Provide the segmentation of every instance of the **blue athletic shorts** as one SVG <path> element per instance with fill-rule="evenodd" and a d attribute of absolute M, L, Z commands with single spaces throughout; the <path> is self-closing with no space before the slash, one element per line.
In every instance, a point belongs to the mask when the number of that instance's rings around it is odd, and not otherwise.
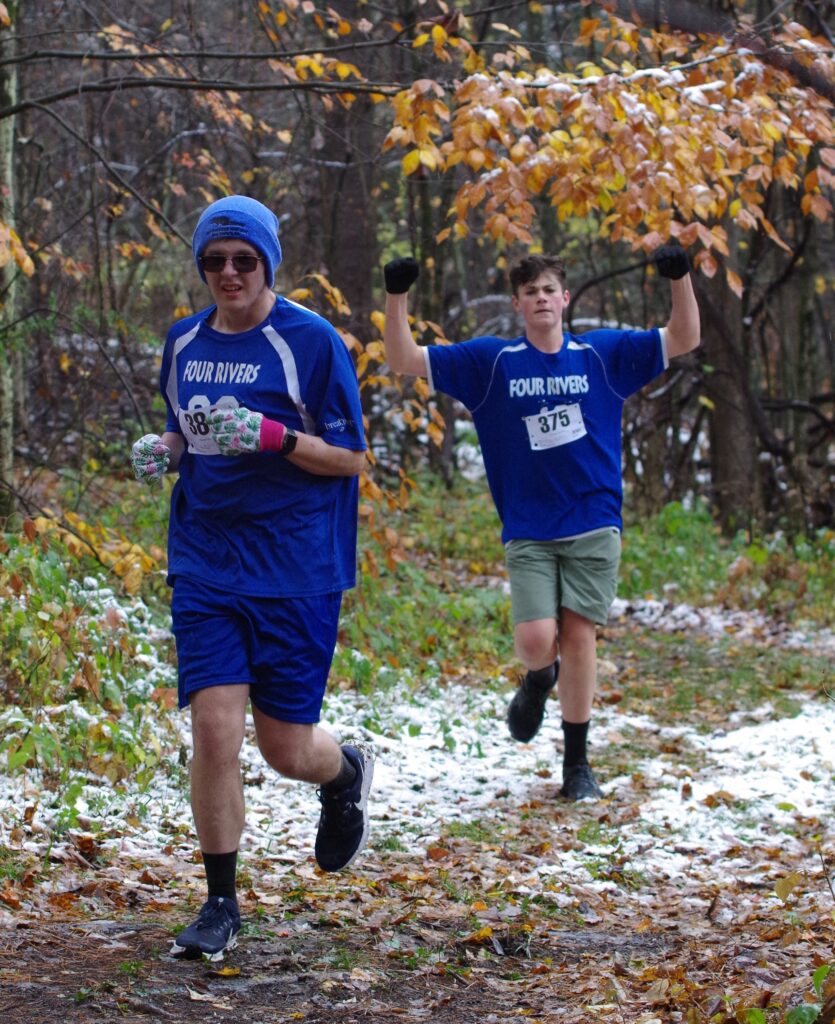
<path fill-rule="evenodd" d="M 177 648 L 179 707 L 186 708 L 191 694 L 203 688 L 227 684 L 249 685 L 252 705 L 265 714 L 285 722 L 318 723 L 336 641 L 342 591 L 311 597 L 292 598 L 254 597 L 232 594 L 180 576 L 174 581 L 172 601 L 172 626 Z"/>

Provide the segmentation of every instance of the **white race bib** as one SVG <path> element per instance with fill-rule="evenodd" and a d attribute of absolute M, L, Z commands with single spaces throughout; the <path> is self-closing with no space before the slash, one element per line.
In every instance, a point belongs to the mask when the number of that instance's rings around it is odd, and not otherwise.
<path fill-rule="evenodd" d="M 214 404 L 209 401 L 208 397 L 195 395 L 191 399 L 187 409 L 179 408 L 178 413 L 178 419 L 181 431 L 188 444 L 189 451 L 193 453 L 210 455 L 219 454 L 219 448 L 210 433 L 206 418 L 209 412 L 223 407 L 236 408 L 238 404 L 234 397 L 224 397 Z"/>
<path fill-rule="evenodd" d="M 545 407 L 537 414 L 523 417 L 528 433 L 531 448 L 535 451 L 544 450 L 570 443 L 584 437 L 587 432 L 579 403 L 557 406 L 552 409 Z"/>

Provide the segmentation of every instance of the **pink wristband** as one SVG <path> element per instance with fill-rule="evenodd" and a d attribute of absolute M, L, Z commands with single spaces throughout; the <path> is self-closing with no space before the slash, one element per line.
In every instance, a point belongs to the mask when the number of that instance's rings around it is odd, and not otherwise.
<path fill-rule="evenodd" d="M 263 417 L 260 428 L 259 442 L 261 451 L 278 452 L 282 449 L 286 428 L 281 422 L 276 421 Z"/>

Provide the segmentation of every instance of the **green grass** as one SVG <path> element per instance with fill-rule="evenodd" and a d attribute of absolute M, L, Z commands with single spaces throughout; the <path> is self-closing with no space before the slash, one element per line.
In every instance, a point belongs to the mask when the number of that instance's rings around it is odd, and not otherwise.
<path fill-rule="evenodd" d="M 504 552 L 500 537 L 501 525 L 485 482 L 456 477 L 452 488 L 447 488 L 437 476 L 429 473 L 421 473 L 414 477 L 417 487 L 411 494 L 408 510 L 401 515 L 405 530 L 416 552 L 426 554 L 436 559 L 449 559 L 467 563 L 471 570 L 482 571 L 504 567 Z"/>
<path fill-rule="evenodd" d="M 689 510 L 679 503 L 671 503 L 649 521 L 630 522 L 627 508 L 619 591 L 622 598 L 633 599 L 647 597 L 700 604 L 718 602 L 771 615 L 791 623 L 806 620 L 831 628 L 835 627 L 835 604 L 831 596 L 835 589 L 835 531 L 822 529 L 812 537 L 799 537 L 791 541 L 784 536 L 751 536 L 741 532 L 731 539 L 722 536 L 705 504 L 698 502 Z"/>
<path fill-rule="evenodd" d="M 485 844 L 495 844 L 501 841 L 501 827 L 476 821 L 449 821 L 444 827 L 443 832 L 446 837 L 467 839 L 473 842 Z"/>
<path fill-rule="evenodd" d="M 715 638 L 694 635 L 690 632 L 669 633 L 628 624 L 605 628 L 599 646 L 599 655 L 617 665 L 620 670 L 616 684 L 602 682 L 603 697 L 612 685 L 617 685 L 624 711 L 648 714 L 661 724 L 698 720 L 706 731 L 725 721 L 730 714 L 747 711 L 770 703 L 776 717 L 792 717 L 798 713 L 800 700 L 825 696 L 827 680 L 831 679 L 831 663 L 825 656 L 753 642 L 745 643 L 731 636 Z"/>
<path fill-rule="evenodd" d="M 396 852 L 405 852 L 408 848 L 405 843 L 401 840 L 397 834 L 393 832 L 389 833 L 374 839 L 372 844 L 375 849 L 383 851 Z"/>
<path fill-rule="evenodd" d="M 18 853 L 0 844 L 0 881 L 7 879 L 18 881 L 24 876 L 25 868 L 22 859 Z"/>

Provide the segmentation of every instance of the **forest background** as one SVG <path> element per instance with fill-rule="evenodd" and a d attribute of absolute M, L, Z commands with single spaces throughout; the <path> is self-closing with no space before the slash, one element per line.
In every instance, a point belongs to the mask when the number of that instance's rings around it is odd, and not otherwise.
<path fill-rule="evenodd" d="M 0 3 L 0 511 L 2 521 L 0 688 L 6 708 L 0 744 L 11 777 L 38 770 L 55 796 L 55 835 L 77 835 L 82 778 L 142 787 L 151 768 L 142 714 L 167 708 L 170 690 L 137 688 L 139 640 L 114 612 L 91 618 L 77 588 L 97 578 L 164 621 L 166 496 L 132 482 L 127 458 L 132 440 L 163 425 L 157 380 L 162 338 L 173 319 L 207 304 L 187 243 L 202 207 L 230 191 L 254 195 L 279 214 L 283 251 L 279 289 L 330 317 L 355 356 L 373 459 L 362 481 L 361 588 L 348 600 L 335 678 L 358 690 L 427 664 L 446 681 L 506 680 L 512 668 L 506 596 L 483 582 L 503 578 L 496 523 L 482 486 L 466 479 L 479 461 L 466 415 L 450 401 L 388 374 L 381 346 L 383 261 L 415 254 L 423 270 L 414 300 L 416 337 L 428 345 L 486 333 L 514 335 L 505 268 L 523 250 L 562 252 L 569 264 L 571 329 L 664 322 L 669 294 L 648 257 L 671 238 L 689 248 L 703 323 L 702 348 L 628 403 L 624 426 L 627 538 L 621 593 L 628 599 L 668 598 L 745 609 L 784 627 L 831 628 L 835 545 L 835 290 L 832 185 L 835 168 L 835 6 L 831 2 L 759 0 L 459 3 L 170 0 L 166 3 L 22 1 Z M 832 674 L 820 652 L 766 666 L 747 648 L 742 669 L 768 688 L 746 690 L 746 708 L 793 688 L 825 700 Z M 769 1000 L 730 984 L 722 996 L 660 993 L 687 1020 L 767 1012 Z M 3 847 L 4 905 L 20 910 L 50 858 L 34 871 L 20 844 Z M 822 1012 L 824 975 L 803 996 Z M 102 717 L 87 730 L 68 701 Z"/>

